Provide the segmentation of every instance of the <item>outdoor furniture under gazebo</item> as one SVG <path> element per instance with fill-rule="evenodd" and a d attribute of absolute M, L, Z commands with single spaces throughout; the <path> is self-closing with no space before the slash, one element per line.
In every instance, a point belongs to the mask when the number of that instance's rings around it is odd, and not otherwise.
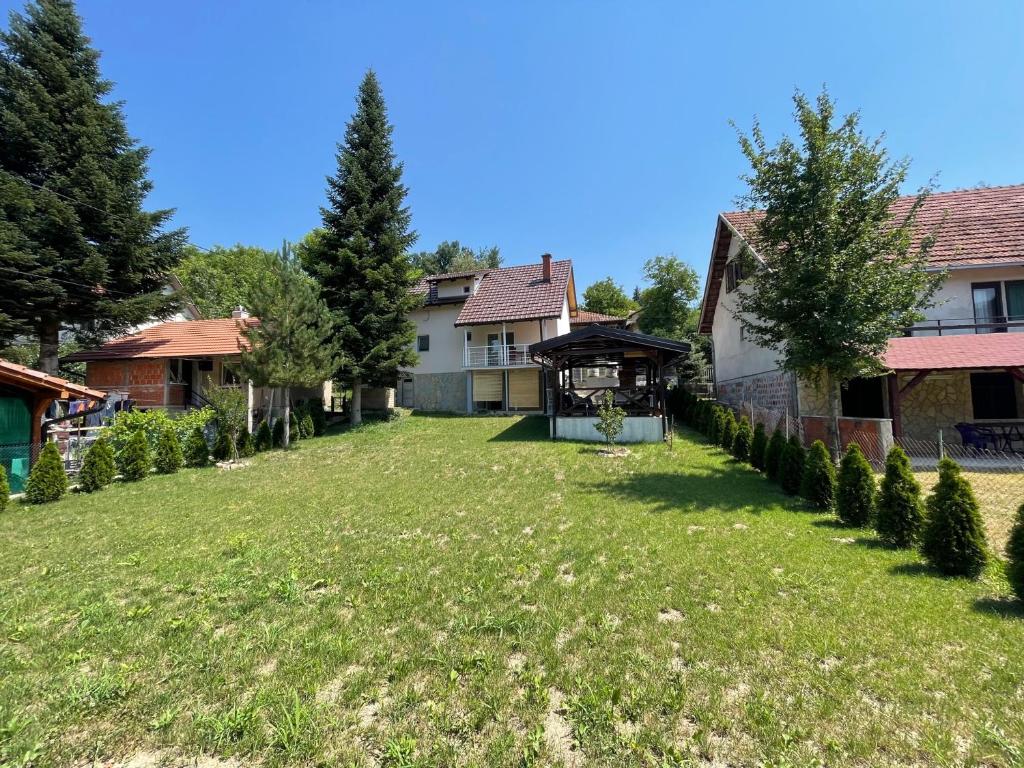
<path fill-rule="evenodd" d="M 618 439 L 623 442 L 656 442 L 663 439 L 668 430 L 665 399 L 666 375 L 680 358 L 690 354 L 690 344 L 606 326 L 592 325 L 531 345 L 530 354 L 533 361 L 544 367 L 552 438 L 598 441 L 605 439 L 596 430 L 597 410 L 610 391 L 616 404 L 626 412 L 622 436 Z M 601 376 L 590 377 L 581 374 L 600 370 Z"/>

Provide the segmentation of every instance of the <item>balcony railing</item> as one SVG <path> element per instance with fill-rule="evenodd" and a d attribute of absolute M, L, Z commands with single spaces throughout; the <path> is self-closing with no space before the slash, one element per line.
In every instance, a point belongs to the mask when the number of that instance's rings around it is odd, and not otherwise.
<path fill-rule="evenodd" d="M 1005 316 L 996 316 L 987 318 L 948 318 L 923 321 L 909 328 L 904 329 L 904 335 L 909 336 L 972 334 L 1001 333 L 1008 332 L 1024 332 L 1024 319 L 1018 316 L 1009 317 Z"/>
<path fill-rule="evenodd" d="M 512 344 L 506 345 L 471 346 L 464 348 L 464 368 L 492 368 L 525 367 L 536 366 L 529 356 L 529 344 Z"/>

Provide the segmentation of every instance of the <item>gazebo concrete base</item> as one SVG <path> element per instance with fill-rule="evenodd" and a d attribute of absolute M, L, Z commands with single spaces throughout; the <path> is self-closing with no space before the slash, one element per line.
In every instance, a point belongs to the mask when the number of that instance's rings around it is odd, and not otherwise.
<path fill-rule="evenodd" d="M 599 418 L 583 416 L 579 417 L 555 416 L 550 419 L 551 436 L 558 439 L 592 442 L 604 442 L 606 438 L 597 431 L 596 426 L 599 422 Z M 664 439 L 661 416 L 627 416 L 624 420 L 622 433 L 615 442 L 624 443 L 660 442 Z"/>

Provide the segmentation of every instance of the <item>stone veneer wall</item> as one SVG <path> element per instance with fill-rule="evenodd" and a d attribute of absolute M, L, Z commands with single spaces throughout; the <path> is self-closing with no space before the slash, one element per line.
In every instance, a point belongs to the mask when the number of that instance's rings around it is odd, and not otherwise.
<path fill-rule="evenodd" d="M 755 409 L 760 409 L 773 412 L 779 420 L 788 414 L 791 419 L 797 417 L 796 392 L 793 375 L 785 371 L 777 370 L 717 383 L 718 400 L 731 406 L 738 411 L 746 413 L 746 409 L 753 405 Z M 766 424 L 771 429 L 774 425 Z"/>
<path fill-rule="evenodd" d="M 467 413 L 467 376 L 465 372 L 450 373 L 414 374 L 414 406 L 416 410 Z"/>
<path fill-rule="evenodd" d="M 939 428 L 943 431 L 944 440 L 951 441 L 960 440 L 954 426 L 957 422 L 969 422 L 973 420 L 973 408 L 970 383 L 970 373 L 966 371 L 934 372 L 902 398 L 901 416 L 904 436 L 908 438 L 936 442 Z M 912 376 L 900 376 L 900 387 L 904 386 Z"/>

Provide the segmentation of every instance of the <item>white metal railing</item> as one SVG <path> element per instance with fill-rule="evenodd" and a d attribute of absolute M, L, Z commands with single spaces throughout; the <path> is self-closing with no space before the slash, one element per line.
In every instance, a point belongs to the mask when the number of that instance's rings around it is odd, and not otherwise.
<path fill-rule="evenodd" d="M 471 346 L 464 348 L 464 368 L 498 368 L 535 366 L 529 355 L 529 344 L 511 344 L 505 345 Z"/>

